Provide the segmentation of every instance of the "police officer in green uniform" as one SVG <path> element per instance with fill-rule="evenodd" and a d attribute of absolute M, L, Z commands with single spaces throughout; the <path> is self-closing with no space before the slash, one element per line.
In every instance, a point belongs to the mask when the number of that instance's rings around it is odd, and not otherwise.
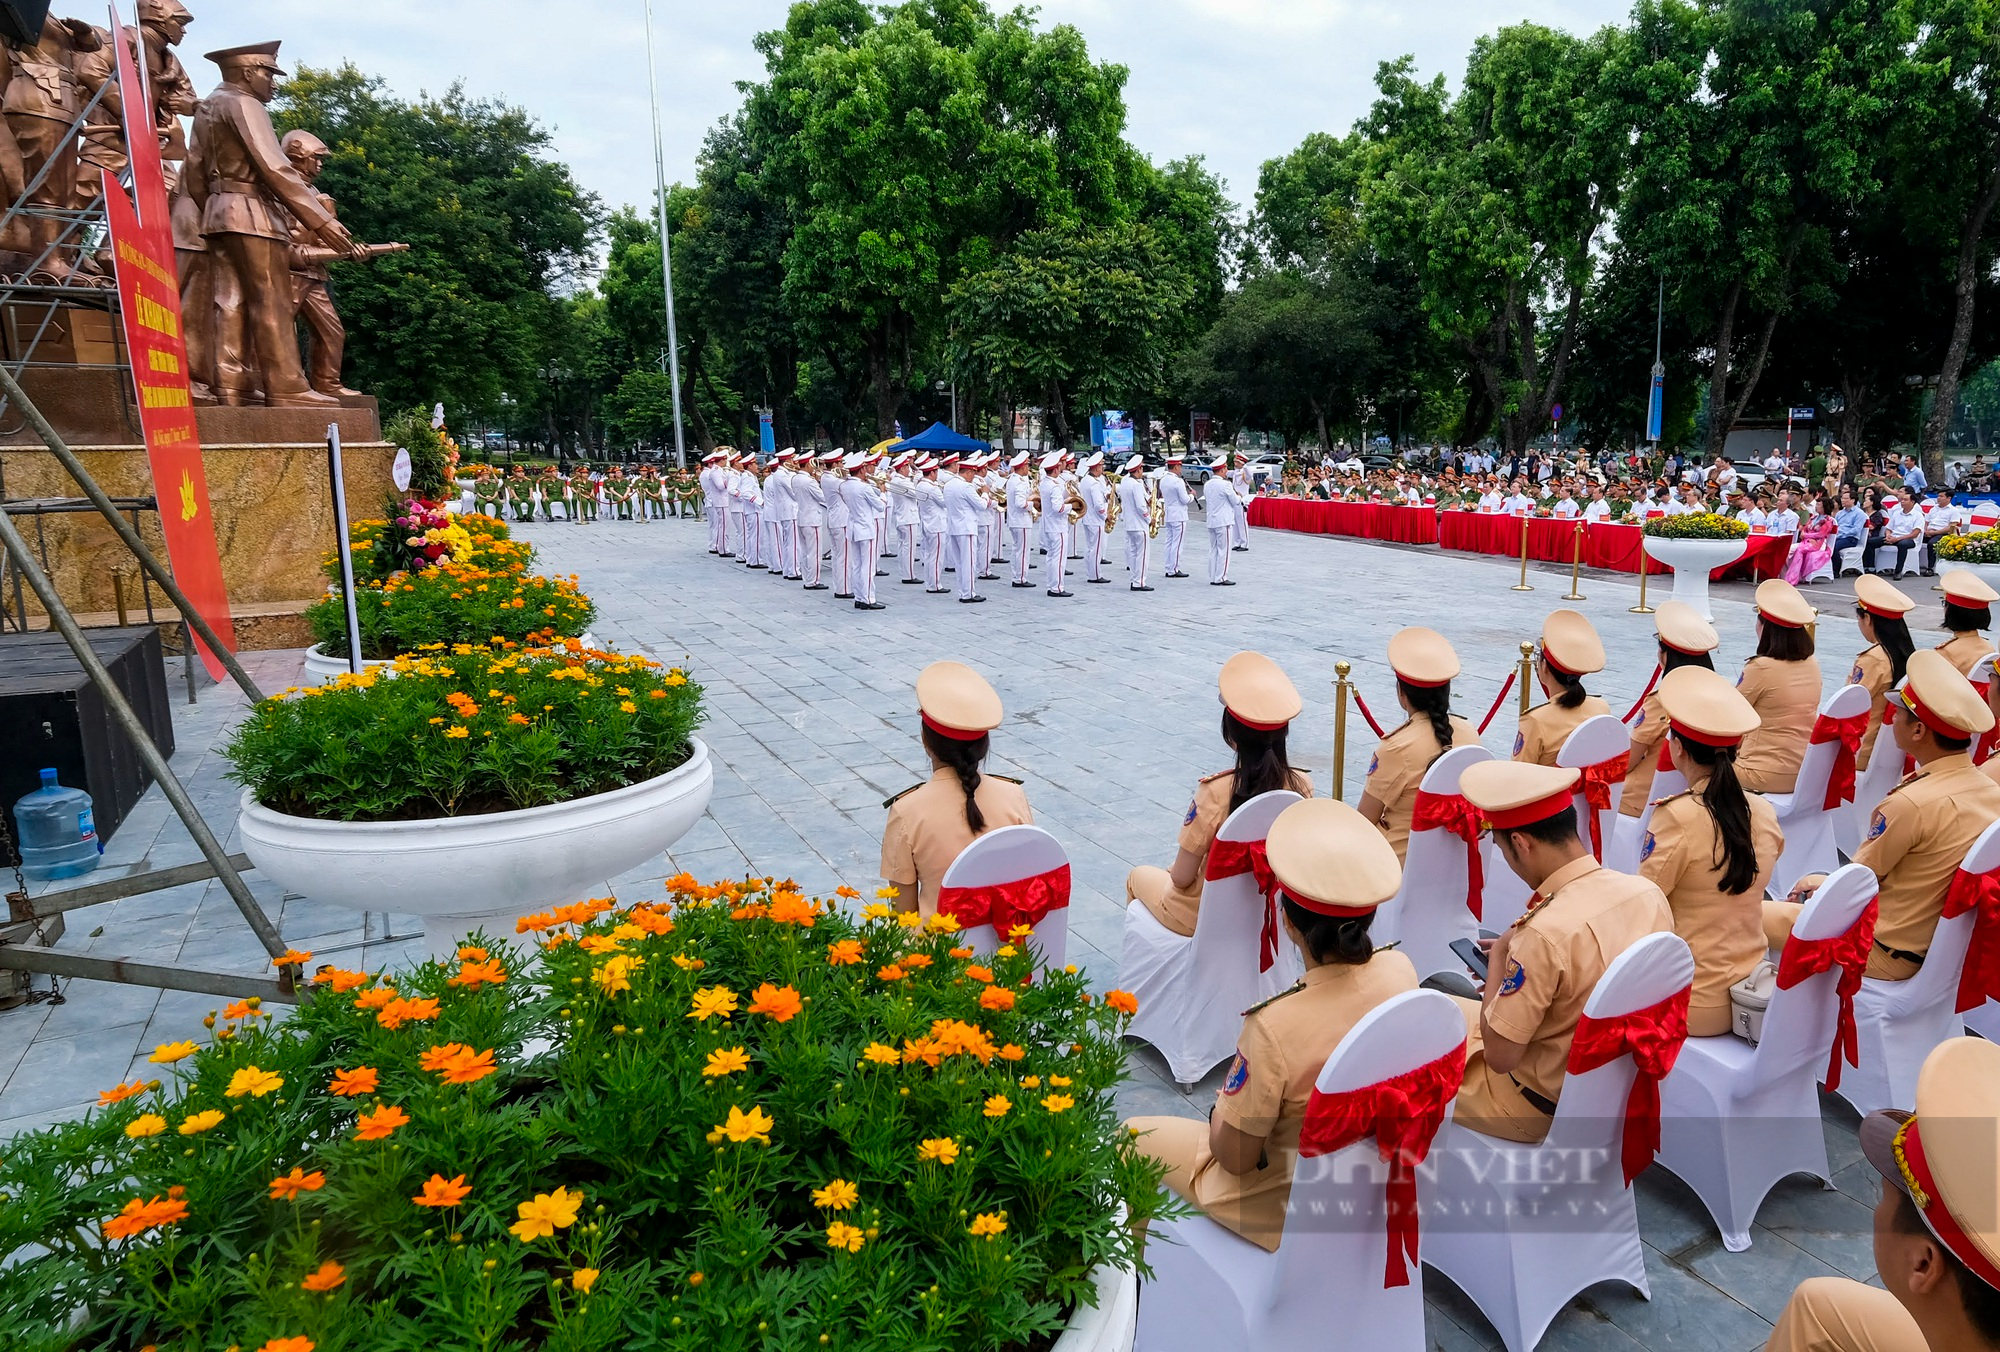
<path fill-rule="evenodd" d="M 579 464 L 569 481 L 572 520 L 596 521 L 598 516 L 598 487 L 587 464 Z"/>
<path fill-rule="evenodd" d="M 497 519 L 503 515 L 502 502 L 504 485 L 491 468 L 479 471 L 474 484 L 474 494 L 477 513 Z"/>
<path fill-rule="evenodd" d="M 533 483 L 528 478 L 523 467 L 516 465 L 505 484 L 505 498 L 515 522 L 524 522 L 531 520 L 533 515 Z"/>

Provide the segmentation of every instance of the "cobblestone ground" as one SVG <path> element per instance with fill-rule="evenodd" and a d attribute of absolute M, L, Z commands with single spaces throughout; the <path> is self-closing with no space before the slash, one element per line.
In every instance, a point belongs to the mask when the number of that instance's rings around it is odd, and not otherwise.
<path fill-rule="evenodd" d="M 1428 624 L 1453 639 L 1466 671 L 1455 688 L 1459 713 L 1480 720 L 1548 610 L 1567 603 L 1589 615 L 1604 638 L 1610 665 L 1591 686 L 1624 713 L 1654 666 L 1651 617 L 1635 615 L 1636 578 L 1586 574 L 1582 601 L 1566 602 L 1568 570 L 1530 568 L 1534 592 L 1512 592 L 1519 566 L 1501 560 L 1260 530 L 1231 564 L 1232 589 L 1205 585 L 1206 537 L 1197 520 L 1185 563 L 1194 579 L 1164 580 L 1156 546 L 1151 593 L 1128 592 L 1122 562 L 1107 563 L 1108 587 L 1071 580 L 1074 600 L 986 581 L 981 607 L 900 585 L 901 563 L 882 559 L 881 611 L 869 613 L 706 554 L 705 526 L 674 521 L 526 526 L 547 571 L 574 572 L 599 605 L 598 638 L 691 669 L 706 688 L 717 774 L 712 810 L 673 851 L 607 884 L 626 901 L 654 895 L 665 874 L 792 876 L 812 892 L 875 885 L 884 799 L 927 776 L 911 687 L 918 669 L 941 657 L 969 662 L 989 676 L 1008 707 L 991 768 L 1024 779 L 1039 821 L 1061 839 L 1073 863 L 1071 954 L 1100 989 L 1115 986 L 1128 868 L 1167 861 L 1195 779 L 1230 764 L 1219 738 L 1214 673 L 1232 652 L 1255 647 L 1281 662 L 1306 698 L 1291 750 L 1324 794 L 1332 782 L 1335 662 L 1345 660 L 1378 717 L 1395 708 L 1384 644 L 1404 624 Z M 1795 1178 L 1765 1203 L 1750 1251 L 1728 1254 L 1693 1194 L 1657 1167 L 1636 1184 L 1652 1300 L 1610 1283 L 1587 1291 L 1551 1326 L 1544 1348 L 1757 1348 L 1798 1280 L 1833 1273 L 1872 1278 L 1869 1217 L 1876 1191 L 1845 1107 L 1827 1099 L 1823 1120 L 1837 1188 Z M 0 1136 L 83 1113 L 98 1089 L 139 1072 L 156 1041 L 196 1035 L 213 998 L 74 981 L 62 1002 L 0 1012 Z M 263 956 L 223 892 L 200 883 L 73 913 L 64 949 L 254 972 Z M 287 940 L 350 964 L 389 965 L 421 952 L 418 921 L 289 898 L 248 875 Z M 176 769 L 233 850 L 236 791 L 215 749 L 244 706 L 234 687 L 206 686 L 195 706 L 178 706 Z M 199 853 L 155 789 L 111 841 L 97 879 L 192 861 Z M 1203 1116 L 1218 1076 L 1182 1095 L 1149 1049 L 1134 1045 L 1124 1111 Z M 1498 1347 L 1492 1328 L 1450 1284 L 1427 1272 L 1431 1342 L 1441 1349 Z M 1851 621 L 1852 588 L 1844 583 L 1808 589 L 1828 617 L 1818 637 L 1824 671 L 1837 680 L 1862 645 Z M 1748 585 L 1715 588 L 1722 669 L 1733 670 L 1755 647 Z M 1350 710 L 1344 776 L 1351 801 L 1374 744 L 1363 719 Z M 299 653 L 254 654 L 257 679 L 276 689 L 296 678 Z M 1518 701 L 1510 694 L 1482 739 L 1498 754 L 1511 748 Z M 1913 629 L 1939 622 L 1937 594 L 1912 577 Z"/>

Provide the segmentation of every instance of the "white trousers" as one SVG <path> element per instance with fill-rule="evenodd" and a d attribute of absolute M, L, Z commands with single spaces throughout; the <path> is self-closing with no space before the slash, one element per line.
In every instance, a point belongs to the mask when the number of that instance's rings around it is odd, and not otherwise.
<path fill-rule="evenodd" d="M 1064 527 L 1059 524 L 1044 527 L 1043 542 L 1047 552 L 1047 562 L 1045 566 L 1045 576 L 1051 593 L 1065 590 L 1066 570 Z"/>
<path fill-rule="evenodd" d="M 958 596 L 962 600 L 971 598 L 976 593 L 975 582 L 979 572 L 977 556 L 980 548 L 979 536 L 950 536 L 952 564 L 955 570 Z"/>
<path fill-rule="evenodd" d="M 795 538 L 795 551 L 802 549 L 807 551 L 808 574 L 803 568 L 794 571 L 804 574 L 806 582 L 817 586 L 821 579 L 822 560 L 821 547 L 822 528 L 816 525 L 801 525 Z"/>
<path fill-rule="evenodd" d="M 1186 532 L 1186 522 L 1166 521 L 1163 526 L 1163 535 L 1165 544 L 1167 572 L 1170 576 L 1182 572 L 1181 563 L 1182 550 Z"/>
<path fill-rule="evenodd" d="M 890 513 L 886 509 L 877 519 L 876 537 L 882 544 L 881 557 L 894 557 L 894 548 L 895 532 L 892 527 Z"/>
<path fill-rule="evenodd" d="M 788 532 L 788 524 L 767 516 L 764 520 L 763 542 L 764 550 L 763 559 L 772 570 L 782 575 L 789 570 L 785 567 L 785 537 Z"/>
<path fill-rule="evenodd" d="M 1248 549 L 1247 519 L 1247 505 L 1240 510 L 1232 514 L 1233 545 Z"/>
<path fill-rule="evenodd" d="M 761 513 L 753 510 L 745 513 L 745 521 L 743 533 L 744 541 L 744 556 L 746 563 L 753 566 L 767 564 L 764 555 L 763 526 Z"/>
<path fill-rule="evenodd" d="M 1025 527 L 1011 529 L 1015 552 L 1015 581 L 1019 583 L 1027 583 L 1030 564 L 1028 540 L 1029 530 Z"/>
<path fill-rule="evenodd" d="M 942 581 L 944 562 L 944 544 L 947 537 L 941 532 L 925 532 L 923 541 L 924 557 L 927 573 L 927 590 L 934 592 L 943 590 Z"/>
<path fill-rule="evenodd" d="M 1227 581 L 1232 532 L 1230 523 L 1209 529 L 1210 547 L 1209 580 L 1213 583 Z"/>
<path fill-rule="evenodd" d="M 710 548 L 715 552 L 720 553 L 727 550 L 727 511 L 719 507 L 715 500 L 710 499 L 705 502 L 709 526 Z"/>
<path fill-rule="evenodd" d="M 1104 530 L 1103 521 L 1094 522 L 1087 518 L 1083 522 L 1085 570 L 1090 580 L 1095 581 L 1102 577 L 1102 549 Z"/>
<path fill-rule="evenodd" d="M 872 536 L 856 539 L 850 534 L 848 545 L 848 568 L 855 600 L 872 603 L 875 599 L 875 575 L 876 541 Z"/>
<path fill-rule="evenodd" d="M 848 528 L 844 526 L 830 527 L 831 550 L 835 567 L 835 595 L 839 597 L 851 596 L 852 590 L 850 562 L 847 547 Z"/>
<path fill-rule="evenodd" d="M 913 581 L 918 578 L 918 539 L 921 526 L 917 523 L 910 523 L 899 528 L 903 541 L 903 557 L 905 565 L 905 580 Z"/>
<path fill-rule="evenodd" d="M 990 557 L 992 562 L 1005 561 L 1001 558 L 1007 530 L 1003 511 L 997 508 L 991 514 L 990 539 L 993 547 Z"/>
<path fill-rule="evenodd" d="M 993 529 L 990 515 L 982 512 L 978 520 L 975 546 L 978 566 L 974 571 L 975 575 L 984 574 L 988 571 L 990 561 L 997 551 L 997 542 L 993 537 Z"/>
<path fill-rule="evenodd" d="M 739 507 L 732 506 L 727 510 L 728 530 L 725 536 L 725 550 L 733 556 L 741 558 L 745 553 L 743 535 L 745 515 Z M 615 514 L 608 510 L 602 514 L 608 519 Z M 732 540 L 736 543 L 732 546 L 727 542 Z"/>
<path fill-rule="evenodd" d="M 1131 574 L 1130 585 L 1137 587 L 1146 585 L 1150 538 L 1144 530 L 1125 530 L 1124 534 L 1126 567 Z"/>

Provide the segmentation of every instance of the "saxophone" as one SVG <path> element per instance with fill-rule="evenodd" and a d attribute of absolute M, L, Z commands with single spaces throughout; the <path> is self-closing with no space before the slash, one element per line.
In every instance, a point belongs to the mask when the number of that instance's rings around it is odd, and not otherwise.
<path fill-rule="evenodd" d="M 1031 467 L 1029 476 L 1028 507 L 1032 522 L 1039 524 L 1041 517 L 1040 469 L 1038 464 Z"/>
<path fill-rule="evenodd" d="M 1105 524 L 1105 530 L 1108 536 L 1116 528 L 1122 508 L 1121 496 L 1118 490 L 1122 480 L 1122 475 L 1117 478 L 1107 475 L 1104 480 L 1107 486 L 1108 501 Z"/>
<path fill-rule="evenodd" d="M 1164 498 L 1156 481 L 1152 486 L 1152 490 L 1149 496 L 1148 523 L 1149 538 L 1158 538 L 1164 523 Z"/>

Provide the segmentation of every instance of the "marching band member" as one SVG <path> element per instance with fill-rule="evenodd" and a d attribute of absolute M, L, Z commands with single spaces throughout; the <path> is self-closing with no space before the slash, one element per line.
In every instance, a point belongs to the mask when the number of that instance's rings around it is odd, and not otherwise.
<path fill-rule="evenodd" d="M 1904 678 L 1914 645 L 1905 616 L 1916 604 L 1883 577 L 1866 573 L 1855 580 L 1857 627 L 1870 646 L 1856 658 L 1849 683 L 1865 687 L 1871 698 L 1868 725 L 1856 756 L 1856 770 L 1867 769 L 1883 723 L 1889 693 Z"/>
<path fill-rule="evenodd" d="M 1991 628 L 1991 605 L 2000 595 L 1971 571 L 1960 569 L 1945 573 L 1941 580 L 1945 603 L 1943 627 L 1952 634 L 1952 638 L 1938 648 L 1963 674 L 1969 674 L 1980 658 L 1994 653 L 1994 644 L 1980 632 Z"/>
<path fill-rule="evenodd" d="M 1383 737 L 1369 767 L 1358 809 L 1365 819 L 1378 825 L 1400 860 L 1405 859 L 1417 793 L 1424 773 L 1438 757 L 1455 746 L 1478 745 L 1478 732 L 1468 721 L 1450 713 L 1450 683 L 1460 672 L 1460 662 L 1446 638 L 1427 628 L 1413 627 L 1400 630 L 1389 642 L 1386 656 L 1397 677 L 1398 701 L 1407 714 L 1406 721 Z"/>
<path fill-rule="evenodd" d="M 1133 867 L 1126 880 L 1127 900 L 1138 900 L 1164 928 L 1183 936 L 1192 936 L 1203 890 L 1203 872 L 1218 830 L 1234 810 L 1263 793 L 1288 789 L 1308 798 L 1312 796 L 1310 776 L 1288 764 L 1287 731 L 1304 706 L 1295 687 L 1275 661 L 1257 652 L 1240 652 L 1224 663 L 1218 678 L 1222 741 L 1235 754 L 1235 768 L 1201 778 L 1181 827 L 1176 858 L 1171 870 L 1145 865 Z"/>
<path fill-rule="evenodd" d="M 1026 473 L 1029 457 L 1027 451 L 1016 453 L 1009 465 L 1010 472 L 1004 483 L 1004 524 L 1012 539 L 1015 552 L 1015 574 L 1012 584 L 1013 588 L 1032 588 L 1035 584 L 1029 580 L 1030 556 L 1028 537 L 1035 520 L 1030 504 L 1034 500 L 1035 486 Z"/>
<path fill-rule="evenodd" d="M 848 476 L 842 487 L 848 514 L 848 582 L 853 589 L 856 610 L 873 610 L 885 608 L 875 597 L 876 536 L 886 503 L 886 496 L 870 478 L 881 458 L 878 451 L 864 450 L 848 456 L 845 465 Z"/>
<path fill-rule="evenodd" d="M 1236 1053 L 1209 1121 L 1163 1116 L 1130 1119 L 1140 1149 L 1169 1167 L 1164 1184 L 1211 1219 L 1267 1251 L 1276 1251 L 1282 1237 L 1302 1125 L 1319 1075 L 1329 1057 L 1362 1018 L 1387 1000 L 1417 988 L 1416 973 L 1408 958 L 1393 949 L 1376 949 L 1369 934 L 1375 910 L 1397 893 L 1402 870 L 1384 842 L 1354 810 L 1334 800 L 1311 800 L 1290 805 L 1272 824 L 1265 847 L 1278 882 L 1284 932 L 1305 959 L 1305 976 L 1297 986 L 1246 1011 Z"/>
<path fill-rule="evenodd" d="M 1239 462 L 1229 476 L 1238 498 L 1238 506 L 1235 513 L 1233 549 L 1238 552 L 1249 552 L 1247 512 L 1250 503 L 1255 495 L 1253 478 L 1247 462 L 1239 457 Z"/>
<path fill-rule="evenodd" d="M 1971 764 L 1969 743 L 1994 725 L 1994 713 L 1968 680 L 1937 650 L 1919 650 L 1908 659 L 1906 682 L 1891 698 L 1897 709 L 1891 730 L 1895 746 L 1917 761 L 1919 769 L 1884 797 L 1851 861 L 1872 869 L 1879 880 L 1879 917 L 1865 975 L 1882 980 L 1905 981 L 1921 968 L 1953 879 L 1971 844 L 2000 814 L 2000 785 Z M 1771 949 L 1782 949 L 1801 906 L 1769 900 L 1762 905 L 1765 936 Z"/>
<path fill-rule="evenodd" d="M 765 556 L 774 577 L 787 580 L 799 580 L 794 570 L 793 539 L 796 532 L 797 507 L 794 502 L 791 484 L 793 476 L 790 466 L 795 450 L 788 447 L 776 453 L 764 486 L 766 501 L 763 516 L 767 547 Z"/>
<path fill-rule="evenodd" d="M 1572 1040 L 1588 997 L 1611 962 L 1640 938 L 1673 929 L 1673 916 L 1659 887 L 1651 881 L 1602 868 L 1578 834 L 1574 796 L 1580 770 L 1489 760 L 1469 766 L 1460 778 L 1460 791 L 1491 823 L 1493 842 L 1513 872 L 1536 891 L 1529 909 L 1488 946 L 1488 975 L 1478 1003 L 1458 996 L 1467 1013 L 1469 1037 L 1464 1081 L 1456 1100 L 1454 1119 L 1487 1135 L 1533 1144 L 1545 1139 L 1560 1099 Z"/>
<path fill-rule="evenodd" d="M 1123 477 L 1117 487 L 1121 509 L 1121 524 L 1124 535 L 1126 564 L 1132 580 L 1128 583 L 1131 591 L 1148 592 L 1154 590 L 1146 583 L 1150 540 L 1149 533 L 1152 497 L 1144 471 L 1143 457 L 1135 453 L 1125 464 L 1122 471 Z"/>
<path fill-rule="evenodd" d="M 1060 452 L 1052 452 L 1041 461 L 1040 514 L 1043 548 L 1048 561 L 1047 568 L 1050 584 L 1047 594 L 1053 597 L 1067 597 L 1074 594 L 1066 589 L 1066 534 L 1067 528 L 1066 483 L 1061 471 L 1064 455 Z"/>
<path fill-rule="evenodd" d="M 794 569 L 805 583 L 803 590 L 826 590 L 826 585 L 821 580 L 822 559 L 827 521 L 826 483 L 814 472 L 814 461 L 808 453 L 798 457 L 799 468 L 793 479 L 793 495 L 799 510 L 794 550 Z"/>
<path fill-rule="evenodd" d="M 1558 609 L 1544 621 L 1535 670 L 1547 700 L 1521 716 L 1512 758 L 1553 767 L 1567 737 L 1588 718 L 1611 714 L 1607 702 L 1586 692 L 1581 678 L 1602 670 L 1605 660 L 1604 646 L 1587 618 L 1572 609 Z"/>
<path fill-rule="evenodd" d="M 1070 489 L 1079 487 L 1084 474 L 1080 461 L 1072 454 L 1064 452 L 1061 474 L 1065 490 L 1065 499 Z M 1082 561 L 1085 556 L 1079 551 L 1080 521 L 1070 519 L 1066 511 L 1064 516 L 1066 556 L 1068 561 Z"/>
<path fill-rule="evenodd" d="M 729 557 L 727 549 L 726 466 L 729 455 L 727 449 L 719 447 L 704 457 L 704 467 L 699 477 L 704 497 L 704 508 L 709 528 L 710 544 L 708 552 L 721 557 Z"/>
<path fill-rule="evenodd" d="M 1003 551 L 1006 533 L 1005 514 L 1007 475 L 1001 472 L 1001 452 L 989 451 L 982 456 L 980 485 L 983 489 L 985 515 L 982 520 L 982 535 L 989 548 L 982 556 L 981 580 L 1000 580 L 1000 575 L 992 571 L 992 565 L 1004 562 Z"/>
<path fill-rule="evenodd" d="M 1209 581 L 1211 586 L 1228 586 L 1235 585 L 1227 576 L 1236 513 L 1242 506 L 1242 501 L 1225 476 L 1227 456 L 1218 458 L 1210 464 L 1210 474 L 1203 487 L 1204 506 L 1210 541 Z"/>
<path fill-rule="evenodd" d="M 1157 486 L 1164 506 L 1163 530 L 1166 567 L 1164 576 L 1168 578 L 1185 578 L 1189 576 L 1180 566 L 1188 519 L 1188 509 L 1191 497 L 1182 473 L 1183 456 L 1179 451 L 1173 451 L 1166 457 L 1164 474 L 1160 476 Z"/>
<path fill-rule="evenodd" d="M 923 548 L 928 577 L 926 591 L 931 594 L 941 594 L 949 590 L 942 585 L 946 534 L 948 519 L 944 490 L 939 480 L 939 460 L 927 454 L 917 462 L 918 476 L 912 487 L 919 511 L 919 523 L 923 536 Z"/>
<path fill-rule="evenodd" d="M 1684 667 L 1663 678 L 1657 691 L 1671 730 L 1670 744 L 1674 766 L 1688 779 L 1688 790 L 1656 802 L 1641 850 L 1639 872 L 1665 892 L 1676 930 L 1693 951 L 1696 972 L 1688 1017 L 1688 1034 L 1702 1038 L 1728 1033 L 1732 1023 L 1730 987 L 1751 974 L 1765 956 L 1761 902 L 1784 844 L 1775 809 L 1760 795 L 1745 795 L 1735 775 L 1735 760 L 1741 740 L 1759 721 L 1749 703 L 1721 675 L 1696 667 Z"/>
<path fill-rule="evenodd" d="M 949 866 L 974 839 L 997 827 L 1034 823 L 1033 814 L 1020 781 L 981 771 L 990 749 L 990 732 L 1002 722 L 1005 713 L 999 696 L 980 674 L 957 662 L 943 661 L 931 664 L 917 678 L 916 691 L 922 725 L 921 740 L 934 768 L 929 780 L 887 800 L 888 817 L 883 834 L 881 876 L 898 890 L 897 909 L 935 915 L 938 889 Z"/>
<path fill-rule="evenodd" d="M 1755 592 L 1759 638 L 1758 654 L 1747 662 L 1737 686 L 1759 715 L 1761 725 L 1749 735 L 1739 753 L 1738 772 L 1745 788 L 1753 792 L 1791 793 L 1818 710 L 1823 682 L 1809 626 L 1817 613 L 1795 587 L 1775 578 L 1762 583 Z"/>
<path fill-rule="evenodd" d="M 821 483 L 824 491 L 835 578 L 834 599 L 854 599 L 853 580 L 848 544 L 850 513 L 846 492 L 846 458 L 843 450 L 837 448 L 821 457 L 822 468 Z"/>
<path fill-rule="evenodd" d="M 1719 644 L 1719 637 L 1711 624 L 1686 604 L 1667 600 L 1658 607 L 1655 618 L 1661 676 L 1686 666 L 1713 670 L 1712 652 Z M 1636 818 L 1644 813 L 1668 728 L 1656 689 L 1646 695 L 1631 726 L 1631 745 L 1628 755 L 1628 772 L 1620 803 L 1621 815 Z"/>
<path fill-rule="evenodd" d="M 943 481 L 947 533 L 960 603 L 981 603 L 986 599 L 976 594 L 976 580 L 980 575 L 978 564 L 981 524 L 986 515 L 975 481 L 977 466 L 973 460 L 948 458 L 945 466 L 957 472 Z"/>
<path fill-rule="evenodd" d="M 1103 538 L 1110 495 L 1109 486 L 1104 478 L 1104 457 L 1101 451 L 1092 454 L 1084 463 L 1085 475 L 1079 486 L 1086 506 L 1081 522 L 1084 539 L 1084 558 L 1088 583 L 1101 584 L 1110 582 L 1102 573 Z"/>
<path fill-rule="evenodd" d="M 901 580 L 902 585 L 918 585 L 922 582 L 918 575 L 918 536 L 921 526 L 921 517 L 914 491 L 914 479 L 911 468 L 916 459 L 916 452 L 905 451 L 893 462 L 889 484 L 893 524 L 900 546 L 905 575 Z"/>

